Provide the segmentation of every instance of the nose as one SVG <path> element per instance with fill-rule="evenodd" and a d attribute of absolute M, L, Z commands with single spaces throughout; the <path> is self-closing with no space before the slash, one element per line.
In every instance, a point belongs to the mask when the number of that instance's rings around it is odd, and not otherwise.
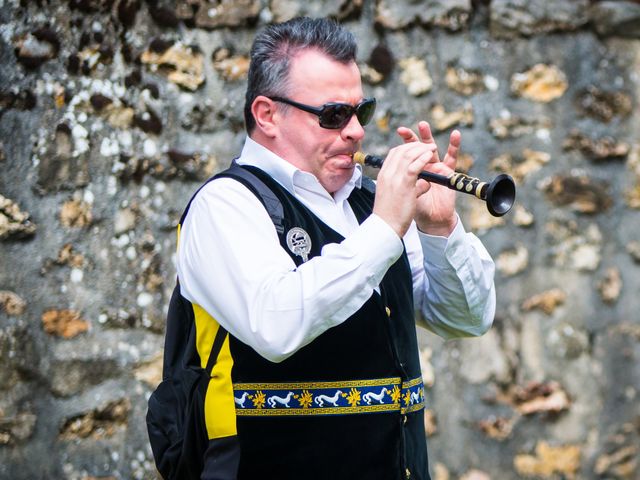
<path fill-rule="evenodd" d="M 358 142 L 363 139 L 365 134 L 364 129 L 358 120 L 356 115 L 354 113 L 350 119 L 348 123 L 341 130 L 341 137 L 346 141 Z"/>

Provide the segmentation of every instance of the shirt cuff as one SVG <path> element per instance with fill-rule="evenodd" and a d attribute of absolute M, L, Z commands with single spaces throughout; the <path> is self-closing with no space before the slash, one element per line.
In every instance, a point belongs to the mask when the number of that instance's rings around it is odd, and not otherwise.
<path fill-rule="evenodd" d="M 464 260 L 459 258 L 461 256 L 455 254 L 460 250 L 459 247 L 464 243 L 466 232 L 459 217 L 454 229 L 448 237 L 431 235 L 424 233 L 418 230 L 419 237 L 423 251 L 425 262 L 440 268 L 449 268 L 452 266 L 457 269 L 459 263 Z"/>

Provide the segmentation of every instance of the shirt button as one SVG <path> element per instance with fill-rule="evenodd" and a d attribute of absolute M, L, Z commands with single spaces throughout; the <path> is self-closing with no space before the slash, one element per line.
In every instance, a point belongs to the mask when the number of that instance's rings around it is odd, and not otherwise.
<path fill-rule="evenodd" d="M 386 313 L 389 318 L 391 315 L 391 309 L 387 306 L 386 308 L 385 306 Z"/>

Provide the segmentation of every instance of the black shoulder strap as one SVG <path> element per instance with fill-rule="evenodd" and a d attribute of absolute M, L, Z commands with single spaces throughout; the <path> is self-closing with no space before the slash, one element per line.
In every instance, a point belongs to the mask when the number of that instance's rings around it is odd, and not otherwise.
<path fill-rule="evenodd" d="M 206 369 L 207 374 L 210 376 L 227 334 L 227 331 L 220 324 L 215 337 L 209 357 L 207 362 Z"/>
<path fill-rule="evenodd" d="M 270 188 L 248 169 L 241 167 L 234 159 L 229 167 L 207 180 L 193 195 L 189 201 L 180 219 L 180 224 L 182 224 L 187 214 L 192 201 L 202 188 L 211 181 L 222 177 L 233 178 L 239 181 L 252 191 L 264 206 L 272 220 L 277 232 L 280 234 L 284 232 L 283 220 L 284 216 L 282 205 L 280 201 Z"/>
<path fill-rule="evenodd" d="M 205 182 L 193 195 L 189 201 L 182 215 L 179 223 L 182 224 L 187 214 L 192 201 L 202 188 L 214 179 L 224 177 L 236 179 L 245 185 L 254 193 L 264 206 L 272 220 L 276 229 L 279 234 L 284 232 L 283 220 L 284 216 L 283 208 L 281 202 L 269 187 L 250 171 L 237 164 L 234 158 L 229 168 L 220 172 Z M 206 366 L 206 371 L 210 375 L 214 366 L 227 334 L 226 329 L 219 325 Z"/>
<path fill-rule="evenodd" d="M 276 230 L 279 234 L 284 232 L 283 219 L 284 215 L 282 205 L 280 201 L 270 188 L 261 180 L 248 169 L 238 165 L 234 159 L 229 168 L 219 173 L 216 177 L 228 177 L 238 179 L 253 192 L 263 204 L 274 224 Z"/>

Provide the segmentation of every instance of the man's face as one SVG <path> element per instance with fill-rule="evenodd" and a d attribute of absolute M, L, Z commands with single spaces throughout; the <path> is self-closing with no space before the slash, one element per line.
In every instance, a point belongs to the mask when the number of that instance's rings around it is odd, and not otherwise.
<path fill-rule="evenodd" d="M 329 193 L 333 193 L 343 187 L 352 177 L 354 166 L 351 155 L 357 151 L 364 136 L 364 131 L 356 116 L 352 116 L 347 124 L 341 129 L 327 129 L 320 126 L 318 117 L 311 113 L 289 106 L 285 113 L 278 116 L 277 154 L 301 170 L 312 173 Z M 363 99 L 363 95 L 359 69 L 355 63 L 344 64 L 335 61 L 315 50 L 305 50 L 292 59 L 289 78 L 290 88 L 287 95 L 290 100 L 317 107 L 329 102 L 340 102 L 355 105 Z M 281 111 L 284 104 L 278 102 L 277 106 Z"/>

